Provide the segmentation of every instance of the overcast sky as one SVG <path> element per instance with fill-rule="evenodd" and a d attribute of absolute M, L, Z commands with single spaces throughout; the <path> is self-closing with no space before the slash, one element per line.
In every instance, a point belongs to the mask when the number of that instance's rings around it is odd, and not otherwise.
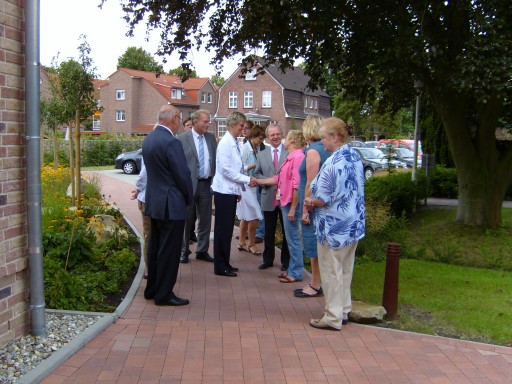
<path fill-rule="evenodd" d="M 40 60 L 42 65 L 50 66 L 54 57 L 59 56 L 59 63 L 70 58 L 78 59 L 79 35 L 84 34 L 91 49 L 91 57 L 97 70 L 98 77 L 104 79 L 116 71 L 118 58 L 131 46 L 141 47 L 152 55 L 157 62 L 162 63 L 161 58 L 155 54 L 158 44 L 158 32 L 153 34 L 148 42 L 145 41 L 145 24 L 140 24 L 135 28 L 134 37 L 127 37 L 126 33 L 128 29 L 126 22 L 122 19 L 123 13 L 118 0 L 109 0 L 104 4 L 103 9 L 99 9 L 100 0 L 40 0 L 41 11 L 40 16 Z M 197 74 L 201 77 L 211 77 L 215 72 L 213 67 L 209 65 L 211 56 L 206 53 L 195 53 L 193 61 Z M 221 75 L 226 78 L 230 76 L 238 66 L 235 60 L 224 63 L 224 68 Z M 177 57 L 173 55 L 164 66 L 164 70 L 175 68 L 181 64 Z"/>

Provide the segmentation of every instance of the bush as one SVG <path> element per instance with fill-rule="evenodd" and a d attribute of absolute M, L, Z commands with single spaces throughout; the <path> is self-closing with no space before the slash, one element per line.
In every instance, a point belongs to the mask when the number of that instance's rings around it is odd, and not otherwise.
<path fill-rule="evenodd" d="M 365 193 L 366 201 L 380 201 L 388 204 L 393 215 L 398 218 L 405 214 L 406 217 L 410 217 L 414 211 L 418 200 L 424 196 L 419 192 L 424 190 L 423 183 L 420 179 L 416 184 L 411 180 L 411 173 L 396 173 L 385 177 L 374 177 L 368 180 L 365 185 Z"/>
<path fill-rule="evenodd" d="M 433 197 L 446 198 L 458 198 L 458 189 L 457 172 L 455 168 L 446 168 L 442 166 L 437 165 L 433 171 L 429 172 L 428 177 L 428 186 L 429 196 Z"/>
<path fill-rule="evenodd" d="M 94 178 L 90 179 L 84 191 L 81 209 L 70 208 L 70 199 L 64 194 L 70 181 L 69 169 L 60 167 L 56 170 L 49 166 L 42 169 L 43 213 L 43 254 L 45 299 L 49 308 L 86 311 L 104 311 L 113 309 L 109 303 L 109 297 L 120 292 L 131 276 L 136 267 L 138 258 L 131 248 L 138 242 L 134 235 L 126 236 L 127 228 L 119 211 L 100 199 L 99 182 Z M 114 233 L 108 241 L 101 245 L 97 244 L 95 233 L 89 227 L 96 214 L 107 214 L 113 216 L 120 229 Z"/>

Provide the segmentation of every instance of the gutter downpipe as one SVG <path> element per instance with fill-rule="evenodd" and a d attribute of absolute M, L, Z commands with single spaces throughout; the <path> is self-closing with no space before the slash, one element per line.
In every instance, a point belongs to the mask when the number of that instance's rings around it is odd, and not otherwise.
<path fill-rule="evenodd" d="M 26 101 L 25 105 L 26 115 L 26 147 L 27 169 L 27 220 L 30 298 L 30 303 L 29 307 L 31 320 L 31 331 L 32 335 L 46 338 L 45 307 L 42 250 L 42 209 L 40 143 L 41 143 L 40 130 L 40 58 L 39 54 L 40 44 L 40 0 L 26 0 L 25 18 L 26 22 L 25 57 L 25 87 Z"/>

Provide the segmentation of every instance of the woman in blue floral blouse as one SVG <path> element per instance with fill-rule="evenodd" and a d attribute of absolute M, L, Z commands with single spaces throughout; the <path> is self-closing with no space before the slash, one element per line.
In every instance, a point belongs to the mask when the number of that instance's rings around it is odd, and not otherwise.
<path fill-rule="evenodd" d="M 318 319 L 312 319 L 309 324 L 315 328 L 333 330 L 340 330 L 343 324 L 348 323 L 348 314 L 351 310 L 351 284 L 355 253 L 358 242 L 365 234 L 365 222 L 364 179 L 363 167 L 360 157 L 348 144 L 350 133 L 347 124 L 340 119 L 332 117 L 325 120 L 320 129 L 319 134 L 325 150 L 333 153 L 322 166 L 317 176 L 311 184 L 311 196 L 304 200 L 304 207 L 310 210 L 315 210 L 315 225 L 318 242 L 318 257 L 322 284 L 325 297 L 325 306 L 323 318 Z"/>

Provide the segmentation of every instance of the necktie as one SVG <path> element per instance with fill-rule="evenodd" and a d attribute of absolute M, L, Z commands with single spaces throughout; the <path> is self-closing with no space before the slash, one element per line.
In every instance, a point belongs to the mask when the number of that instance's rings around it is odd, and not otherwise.
<path fill-rule="evenodd" d="M 205 174 L 204 155 L 204 149 L 203 136 L 201 135 L 200 134 L 198 138 L 199 142 L 199 178 L 205 178 Z"/>
<path fill-rule="evenodd" d="M 275 169 L 276 173 L 277 172 L 279 164 L 278 157 L 278 150 L 276 147 L 274 150 L 273 161 L 273 165 Z"/>

